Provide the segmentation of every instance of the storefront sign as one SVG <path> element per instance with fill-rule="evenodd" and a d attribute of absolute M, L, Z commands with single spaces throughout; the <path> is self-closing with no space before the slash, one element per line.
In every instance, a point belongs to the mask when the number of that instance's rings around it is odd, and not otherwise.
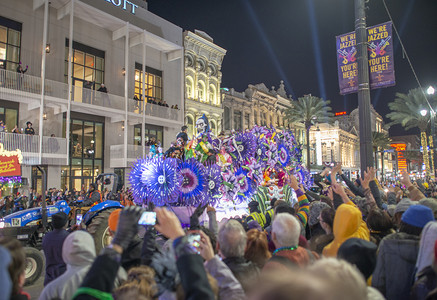
<path fill-rule="evenodd" d="M 369 80 L 371 89 L 391 86 L 395 85 L 395 80 L 393 56 L 392 23 L 388 22 L 367 28 L 368 44 Z M 338 74 L 341 95 L 358 92 L 358 70 L 356 42 L 356 36 L 354 31 L 353 32 L 337 36 L 337 48 Z"/>
<path fill-rule="evenodd" d="M 126 11 L 130 11 L 133 15 L 134 14 L 136 13 L 136 9 L 139 6 L 127 0 L 105 0 L 105 1 L 110 3 L 115 6 L 120 7 L 124 10 Z"/>
<path fill-rule="evenodd" d="M 406 144 L 404 143 L 394 143 L 390 145 L 390 146 L 394 148 L 397 153 L 397 159 L 398 171 L 405 170 L 407 170 L 407 162 L 405 158 L 403 156 L 403 151 L 407 150 L 406 149 Z"/>
<path fill-rule="evenodd" d="M 22 155 L 20 150 L 18 149 L 15 151 L 10 151 L 4 150 L 3 144 L 0 144 L 0 177 L 4 177 L 21 176 L 21 171 Z"/>

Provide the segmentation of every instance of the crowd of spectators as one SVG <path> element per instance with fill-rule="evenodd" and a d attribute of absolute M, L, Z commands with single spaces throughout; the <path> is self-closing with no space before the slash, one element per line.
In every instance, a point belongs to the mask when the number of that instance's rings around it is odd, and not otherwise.
<path fill-rule="evenodd" d="M 91 234 L 81 230 L 70 233 L 64 229 L 67 216 L 54 217 L 54 231 L 43 238 L 47 262 L 45 287 L 39 299 L 287 299 L 437 299 L 437 223 L 435 219 L 437 212 L 437 201 L 434 197 L 437 185 L 432 181 L 411 181 L 408 174 L 404 172 L 399 182 L 381 183 L 376 179 L 374 168 L 368 168 L 363 177 L 353 182 L 341 170 L 341 163 L 331 170 L 327 169 L 314 177 L 317 187 L 306 190 L 293 175 L 288 175 L 282 180 L 294 190 L 297 201 L 291 199 L 270 199 L 266 212 L 262 212 L 258 202 L 249 202 L 249 214 L 218 221 L 214 207 L 198 207 L 191 216 L 189 226 L 183 226 L 176 215 L 168 208 L 156 208 L 150 203 L 147 210 L 156 212 L 157 222 L 155 226 L 146 226 L 139 231 L 138 221 L 144 209 L 134 205 L 114 211 L 109 217 L 108 224 L 112 242 L 97 254 Z M 12 239 L 0 238 L 0 244 L 10 252 L 9 264 L 0 264 L 4 269 L 8 266 L 12 299 L 25 295 L 22 289 L 24 264 L 21 247 Z M 199 220 L 206 208 L 209 222 L 206 228 Z M 66 194 L 53 189 L 51 195 L 56 199 Z"/>

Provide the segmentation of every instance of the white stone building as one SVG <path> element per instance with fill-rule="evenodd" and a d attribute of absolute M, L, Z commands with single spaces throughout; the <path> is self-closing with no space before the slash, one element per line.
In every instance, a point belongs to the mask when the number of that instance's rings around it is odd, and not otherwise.
<path fill-rule="evenodd" d="M 92 182 L 99 173 L 116 171 L 124 179 L 127 175 L 125 171 L 136 158 L 145 155 L 145 143 L 153 137 L 167 148 L 184 123 L 184 69 L 183 36 L 181 28 L 149 12 L 145 1 L 138 0 L 122 1 L 94 0 L 0 0 L 0 117 L 6 124 L 7 133 L 1 133 L 3 142 L 10 142 L 6 147 L 19 148 L 23 151 L 24 159 L 22 174 L 36 187 L 41 187 L 41 176 L 33 174 L 33 164 L 43 165 L 47 172 L 48 187 L 80 189 Z M 27 121 L 32 122 L 36 135 L 32 136 L 10 133 L 13 127 L 24 128 Z M 20 61 L 27 72 L 21 76 L 16 70 Z M 107 88 L 107 93 L 96 91 L 104 84 Z M 169 107 L 155 104 L 166 102 Z M 176 104 L 180 109 L 170 109 Z"/>
<path fill-rule="evenodd" d="M 226 50 L 216 45 L 211 37 L 204 32 L 195 29 L 194 33 L 190 31 L 184 31 L 184 37 L 185 59 L 185 123 L 188 127 L 188 134 L 191 138 L 194 133 L 196 120 L 204 114 L 208 117 L 212 132 L 217 135 L 222 131 L 222 124 L 223 110 L 221 98 L 221 83 L 222 77 L 221 68 L 224 57 L 226 53 Z"/>

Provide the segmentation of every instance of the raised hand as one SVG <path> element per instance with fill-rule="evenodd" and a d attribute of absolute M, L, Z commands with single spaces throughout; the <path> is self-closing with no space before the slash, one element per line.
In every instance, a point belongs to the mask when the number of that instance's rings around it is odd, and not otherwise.
<path fill-rule="evenodd" d="M 186 235 L 182 228 L 179 220 L 175 214 L 171 212 L 164 208 L 155 208 L 155 213 L 156 211 L 158 223 L 154 226 L 158 231 L 168 238 L 173 240 L 177 238 Z"/>

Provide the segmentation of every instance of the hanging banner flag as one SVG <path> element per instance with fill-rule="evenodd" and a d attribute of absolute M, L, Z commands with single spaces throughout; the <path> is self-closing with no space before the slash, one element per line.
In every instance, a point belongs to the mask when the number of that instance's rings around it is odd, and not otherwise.
<path fill-rule="evenodd" d="M 368 36 L 368 51 L 370 88 L 373 89 L 392 86 L 395 85 L 394 62 L 393 49 L 392 26 L 392 22 L 388 22 L 367 28 Z"/>
<path fill-rule="evenodd" d="M 345 94 L 353 93 L 358 91 L 358 66 L 356 57 L 357 53 L 356 46 L 356 41 L 355 32 L 351 32 L 343 35 L 337 36 L 337 51 L 338 73 L 340 90 L 340 94 L 344 95 Z"/>
<path fill-rule="evenodd" d="M 371 89 L 393 86 L 395 82 L 393 48 L 392 29 L 392 22 L 388 22 L 367 28 L 368 38 L 369 81 Z M 358 71 L 356 43 L 356 39 L 355 32 L 345 34 L 336 37 L 337 51 L 338 72 L 340 92 L 343 95 L 356 92 L 358 91 Z"/>

